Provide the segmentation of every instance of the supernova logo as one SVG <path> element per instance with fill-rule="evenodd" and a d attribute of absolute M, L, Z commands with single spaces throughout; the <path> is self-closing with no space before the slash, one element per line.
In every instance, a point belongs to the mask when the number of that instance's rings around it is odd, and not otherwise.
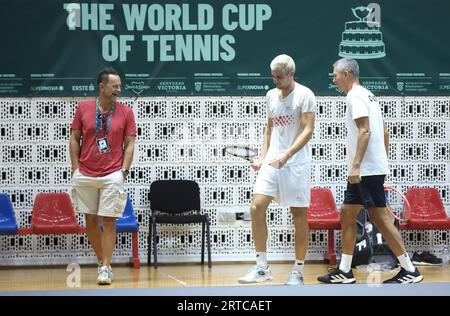
<path fill-rule="evenodd" d="M 269 88 L 269 86 L 267 85 L 238 85 L 237 88 L 237 90 L 268 90 Z"/>
<path fill-rule="evenodd" d="M 42 85 L 40 86 L 31 86 L 30 89 L 33 92 L 54 92 L 63 91 L 64 89 L 64 87 L 60 85 L 56 86 L 50 86 Z"/>

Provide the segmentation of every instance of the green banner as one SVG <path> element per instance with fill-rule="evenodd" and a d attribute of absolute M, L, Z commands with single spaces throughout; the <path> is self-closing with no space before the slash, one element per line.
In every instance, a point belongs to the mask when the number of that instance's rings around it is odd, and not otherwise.
<path fill-rule="evenodd" d="M 96 73 L 105 66 L 112 66 L 120 72 L 122 77 L 122 96 L 158 96 L 263 95 L 273 86 L 269 65 L 275 56 L 284 52 L 295 59 L 297 81 L 309 87 L 318 95 L 340 95 L 331 77 L 333 63 L 343 55 L 359 60 L 362 84 L 379 95 L 448 95 L 450 91 L 450 3 L 446 0 L 413 1 L 409 0 L 357 1 L 335 1 L 323 0 L 307 1 L 289 0 L 267 1 L 225 1 L 221 0 L 183 1 L 95 1 L 73 2 L 53 0 L 0 0 L 1 45 L 0 56 L 0 97 L 49 96 L 89 96 L 97 94 Z"/>

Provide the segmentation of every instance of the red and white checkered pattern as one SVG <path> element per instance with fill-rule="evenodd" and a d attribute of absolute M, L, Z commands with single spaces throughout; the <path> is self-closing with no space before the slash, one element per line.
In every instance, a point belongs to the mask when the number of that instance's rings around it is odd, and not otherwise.
<path fill-rule="evenodd" d="M 294 124 L 294 116 L 290 115 L 291 116 L 279 116 L 272 118 L 273 126 L 276 127 L 285 126 Z"/>

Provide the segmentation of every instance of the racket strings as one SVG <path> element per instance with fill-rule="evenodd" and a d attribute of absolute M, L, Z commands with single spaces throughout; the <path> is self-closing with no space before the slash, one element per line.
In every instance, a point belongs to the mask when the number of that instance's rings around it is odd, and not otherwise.
<path fill-rule="evenodd" d="M 386 208 L 391 215 L 402 223 L 408 222 L 407 221 L 408 213 L 410 213 L 410 206 L 409 202 L 402 192 L 401 192 L 397 189 L 393 187 L 385 186 L 386 202 Z M 396 213 L 389 203 L 389 193 L 391 193 L 400 196 L 402 200 L 402 208 L 398 213 L 401 215 L 397 215 Z"/>
<path fill-rule="evenodd" d="M 239 157 L 248 158 L 255 157 L 256 155 L 256 151 L 250 148 L 246 147 L 230 146 L 232 147 L 227 147 L 225 148 L 225 152 L 231 155 Z"/>

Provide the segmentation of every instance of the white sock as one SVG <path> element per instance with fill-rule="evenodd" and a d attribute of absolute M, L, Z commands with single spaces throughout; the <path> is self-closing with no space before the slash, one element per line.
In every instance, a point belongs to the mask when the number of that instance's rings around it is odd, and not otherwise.
<path fill-rule="evenodd" d="M 351 270 L 352 257 L 353 257 L 352 255 L 342 254 L 341 259 L 340 266 L 339 264 L 339 269 L 344 272 L 347 273 Z"/>
<path fill-rule="evenodd" d="M 293 269 L 294 271 L 298 271 L 299 272 L 303 275 L 304 263 L 306 261 L 302 260 L 295 260 L 294 266 Z"/>
<path fill-rule="evenodd" d="M 400 263 L 401 267 L 402 267 L 409 272 L 414 272 L 415 270 L 415 268 L 411 261 L 409 256 L 407 252 L 404 252 L 406 253 L 397 257 Z"/>
<path fill-rule="evenodd" d="M 256 252 L 256 264 L 258 267 L 267 268 L 267 256 L 266 252 Z"/>

